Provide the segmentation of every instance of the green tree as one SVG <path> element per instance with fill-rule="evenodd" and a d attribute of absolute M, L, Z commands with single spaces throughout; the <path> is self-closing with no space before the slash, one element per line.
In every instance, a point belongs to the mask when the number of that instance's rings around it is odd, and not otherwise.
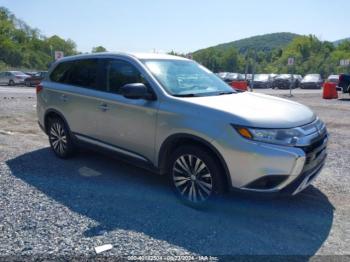
<path fill-rule="evenodd" d="M 3 7 L 0 7 L 0 63 L 6 67 L 22 67 L 36 69 L 47 69 L 48 64 L 53 60 L 53 51 L 58 50 L 63 51 L 67 57 L 67 55 L 73 55 L 77 53 L 75 44 L 71 39 L 66 40 L 61 38 L 58 36 L 54 36 L 47 38 L 41 35 L 39 30 L 31 27 L 24 22 L 18 19 L 7 9 Z"/>
<path fill-rule="evenodd" d="M 96 46 L 98 47 L 93 47 L 91 52 L 93 53 L 106 52 L 107 50 L 105 47 L 101 46 Z"/>

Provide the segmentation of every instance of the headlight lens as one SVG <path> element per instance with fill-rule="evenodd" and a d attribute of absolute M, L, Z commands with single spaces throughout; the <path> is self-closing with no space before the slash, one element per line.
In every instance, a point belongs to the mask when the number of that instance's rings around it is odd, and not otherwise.
<path fill-rule="evenodd" d="M 235 128 L 239 134 L 245 138 L 256 141 L 275 144 L 292 146 L 296 144 L 298 140 L 302 135 L 300 131 L 296 129 L 265 129 L 253 128 L 239 127 L 235 127 Z"/>

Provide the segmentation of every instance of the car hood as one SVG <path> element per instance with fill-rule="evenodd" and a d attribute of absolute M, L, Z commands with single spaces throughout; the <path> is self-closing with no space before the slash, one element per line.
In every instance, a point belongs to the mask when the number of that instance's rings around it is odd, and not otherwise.
<path fill-rule="evenodd" d="M 210 111 L 214 111 L 212 115 L 214 118 L 219 117 L 223 118 L 233 124 L 252 127 L 271 128 L 290 128 L 305 125 L 315 120 L 316 118 L 315 114 L 307 107 L 301 104 L 288 100 L 279 98 L 272 96 L 261 94 L 245 92 L 227 95 L 185 98 L 188 102 L 202 107 L 198 109 L 200 113 L 204 112 L 200 109 L 204 107 Z M 217 115 L 218 111 L 222 114 Z"/>

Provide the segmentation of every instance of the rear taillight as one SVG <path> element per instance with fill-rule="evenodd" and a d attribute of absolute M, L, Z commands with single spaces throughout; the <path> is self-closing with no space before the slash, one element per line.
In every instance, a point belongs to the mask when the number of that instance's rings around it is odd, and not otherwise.
<path fill-rule="evenodd" d="M 36 94 L 38 94 L 43 90 L 43 86 L 40 84 L 39 83 L 36 87 Z"/>
<path fill-rule="evenodd" d="M 339 77 L 339 81 L 340 83 L 343 79 L 344 75 L 341 74 Z"/>

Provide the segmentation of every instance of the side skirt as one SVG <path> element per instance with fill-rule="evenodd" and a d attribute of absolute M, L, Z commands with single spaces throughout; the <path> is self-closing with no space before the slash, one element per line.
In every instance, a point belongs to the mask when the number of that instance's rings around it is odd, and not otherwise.
<path fill-rule="evenodd" d="M 153 173 L 161 174 L 160 169 L 153 165 L 151 161 L 144 157 L 138 154 L 116 146 L 84 135 L 77 133 L 72 133 L 75 142 L 77 146 L 98 152 L 104 154 L 108 155 L 108 157 L 112 157 L 127 163 L 147 170 Z"/>

